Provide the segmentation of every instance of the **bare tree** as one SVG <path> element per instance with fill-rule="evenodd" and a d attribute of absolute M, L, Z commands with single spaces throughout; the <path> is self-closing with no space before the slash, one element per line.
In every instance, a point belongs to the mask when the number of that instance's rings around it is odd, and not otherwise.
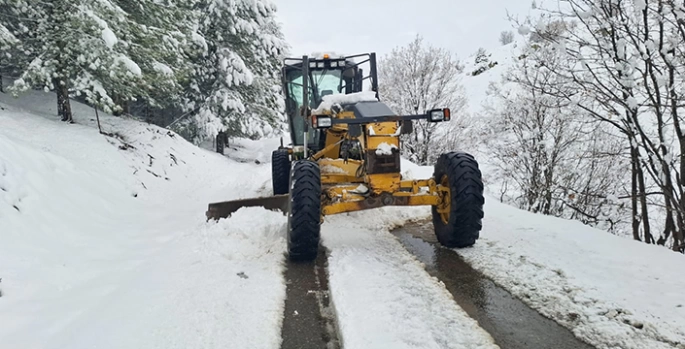
<path fill-rule="evenodd" d="M 499 42 L 503 45 L 507 45 L 513 42 L 514 40 L 514 33 L 511 31 L 504 31 L 500 33 Z"/>
<path fill-rule="evenodd" d="M 524 48 L 523 53 L 504 76 L 501 84 L 491 86 L 492 101 L 486 107 L 487 124 L 493 136 L 485 138 L 499 171 L 498 180 L 502 186 L 501 198 L 523 209 L 548 215 L 575 219 L 594 226 L 601 226 L 611 231 L 619 230 L 626 216 L 618 203 L 611 199 L 618 193 L 624 171 L 622 161 L 616 161 L 621 152 L 620 145 L 615 136 L 606 131 L 584 112 L 564 99 L 550 94 L 545 91 L 562 90 L 569 94 L 574 87 L 556 76 L 553 70 L 564 62 L 554 51 L 528 55 Z"/>
<path fill-rule="evenodd" d="M 682 191 L 685 180 L 685 131 L 682 126 L 683 86 L 685 79 L 685 35 L 682 2 L 659 0 L 650 2 L 579 0 L 566 0 L 562 10 L 548 10 L 541 22 L 564 24 L 565 31 L 551 35 L 540 29 L 535 30 L 536 37 L 543 39 L 538 47 L 542 50 L 555 50 L 564 54 L 568 60 L 568 65 L 554 71 L 559 79 L 564 79 L 578 88 L 571 94 L 553 90 L 553 95 L 574 103 L 601 122 L 612 126 L 625 136 L 626 147 L 630 149 L 632 180 L 630 193 L 633 215 L 633 237 L 649 243 L 669 244 L 673 250 L 685 251 L 683 236 L 685 228 L 685 196 Z M 663 215 L 662 233 L 656 240 L 649 206 L 659 208 Z M 653 185 L 657 190 L 657 197 L 648 200 Z M 545 28 L 539 22 L 535 28 Z"/>
<path fill-rule="evenodd" d="M 381 59 L 379 65 L 379 90 L 380 98 L 398 114 L 423 113 L 431 109 L 447 107 L 452 108 L 453 123 L 458 123 L 458 118 L 466 103 L 463 90 L 458 77 L 462 70 L 457 60 L 446 50 L 425 44 L 422 37 L 418 36 L 405 47 L 395 48 L 392 52 Z M 449 123 L 432 123 L 422 120 L 414 123 L 414 134 L 402 136 L 403 144 L 403 155 L 420 164 L 425 165 L 433 162 L 441 152 L 445 151 L 451 145 L 438 141 L 449 132 Z"/>

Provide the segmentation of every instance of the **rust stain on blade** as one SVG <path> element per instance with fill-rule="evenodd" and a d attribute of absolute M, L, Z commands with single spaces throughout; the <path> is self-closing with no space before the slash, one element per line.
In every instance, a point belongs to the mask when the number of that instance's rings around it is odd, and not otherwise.
<path fill-rule="evenodd" d="M 209 204 L 206 214 L 208 220 L 212 219 L 217 220 L 221 218 L 226 218 L 238 210 L 243 207 L 263 207 L 269 210 L 279 210 L 285 214 L 288 212 L 288 205 L 289 197 L 288 193 L 283 195 L 279 195 L 267 197 L 244 199 L 213 203 Z"/>

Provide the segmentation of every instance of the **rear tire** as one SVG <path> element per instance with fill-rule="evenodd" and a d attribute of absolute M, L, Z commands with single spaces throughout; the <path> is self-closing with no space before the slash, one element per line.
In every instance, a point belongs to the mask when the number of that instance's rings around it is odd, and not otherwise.
<path fill-rule="evenodd" d="M 448 186 L 450 190 L 449 210 L 447 215 L 441 214 L 436 206 L 432 207 L 433 222 L 436 236 L 441 244 L 449 248 L 459 247 L 457 248 L 472 246 L 476 241 L 482 228 L 483 208 L 484 202 L 482 177 L 477 162 L 471 154 L 452 152 L 441 155 L 435 166 L 434 177 L 437 183 Z"/>
<path fill-rule="evenodd" d="M 279 149 L 272 152 L 272 186 L 274 195 L 288 194 L 289 190 L 289 183 L 291 163 L 288 151 L 284 149 Z"/>
<path fill-rule="evenodd" d="M 301 260 L 310 261 L 316 259 L 320 240 L 321 198 L 321 191 L 320 170 L 317 163 L 307 160 L 294 161 L 290 175 L 290 194 L 288 220 L 288 251 L 290 260 Z"/>

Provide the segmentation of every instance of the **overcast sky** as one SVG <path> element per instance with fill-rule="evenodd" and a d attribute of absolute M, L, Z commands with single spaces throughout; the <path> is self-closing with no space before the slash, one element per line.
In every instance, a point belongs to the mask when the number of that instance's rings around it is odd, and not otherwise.
<path fill-rule="evenodd" d="M 500 32 L 504 30 L 512 30 L 512 24 L 507 19 L 507 11 L 523 19 L 529 12 L 532 0 L 271 0 L 278 6 L 278 20 L 282 23 L 284 34 L 292 49 L 290 56 L 299 56 L 316 52 L 332 51 L 347 54 L 354 54 L 374 51 L 381 55 L 388 53 L 395 47 L 405 45 L 418 33 L 431 44 L 449 49 L 463 59 L 475 52 L 480 46 L 490 49 L 497 47 Z"/>

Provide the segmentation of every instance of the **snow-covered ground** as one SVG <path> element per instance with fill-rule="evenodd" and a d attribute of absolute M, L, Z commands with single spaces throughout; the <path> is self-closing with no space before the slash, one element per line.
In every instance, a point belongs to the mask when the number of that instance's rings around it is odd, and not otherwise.
<path fill-rule="evenodd" d="M 12 348 L 196 348 L 200 347 L 279 348 L 285 288 L 285 215 L 258 208 L 246 208 L 219 222 L 206 222 L 204 214 L 210 202 L 271 194 L 269 159 L 279 140 L 233 142 L 227 157 L 193 146 L 167 130 L 129 120 L 102 115 L 103 131 L 119 135 L 111 138 L 97 133 L 93 110 L 74 102 L 76 124 L 69 125 L 56 120 L 52 96 L 36 92 L 18 101 L 0 93 L 0 315 L 0 347 Z M 502 204 L 488 196 L 482 237 L 473 248 L 457 250 L 468 262 L 538 310 L 573 330 L 576 335 L 604 348 L 685 348 L 685 299 L 682 295 L 685 283 L 675 267 L 685 263 L 685 256 L 611 235 L 575 222 L 527 213 Z M 408 221 L 428 217 L 430 209 L 422 208 L 387 208 L 328 217 L 322 228 L 324 246 L 329 250 L 328 270 L 332 299 L 345 348 L 493 348 L 492 339 L 455 304 L 441 282 L 425 273 L 419 261 L 403 248 L 389 230 Z M 407 177 L 429 177 L 433 170 L 403 161 L 403 171 Z"/>
<path fill-rule="evenodd" d="M 623 238 L 586 226 L 579 222 L 538 215 L 512 208 L 487 197 L 483 236 L 476 247 L 458 251 L 470 264 L 545 315 L 572 329 L 575 335 L 601 348 L 639 349 L 648 348 L 685 348 L 685 296 L 683 292 L 685 284 L 681 269 L 685 262 L 685 256 L 660 247 Z"/>
<path fill-rule="evenodd" d="M 0 288 L 0 348 L 197 348 L 201 347 L 276 348 L 280 345 L 280 327 L 285 287 L 282 274 L 286 218 L 282 214 L 258 209 L 246 209 L 219 223 L 207 223 L 204 214 L 209 202 L 256 195 L 270 190 L 270 175 L 252 163 L 241 163 L 191 145 L 176 135 L 160 128 L 118 118 L 102 116 L 103 131 L 123 135 L 123 141 L 97 133 L 92 109 L 74 102 L 76 125 L 63 124 L 55 118 L 53 96 L 36 93 L 17 101 L 0 93 Z M 244 141 L 244 157 L 265 161 L 271 154 Z"/>

